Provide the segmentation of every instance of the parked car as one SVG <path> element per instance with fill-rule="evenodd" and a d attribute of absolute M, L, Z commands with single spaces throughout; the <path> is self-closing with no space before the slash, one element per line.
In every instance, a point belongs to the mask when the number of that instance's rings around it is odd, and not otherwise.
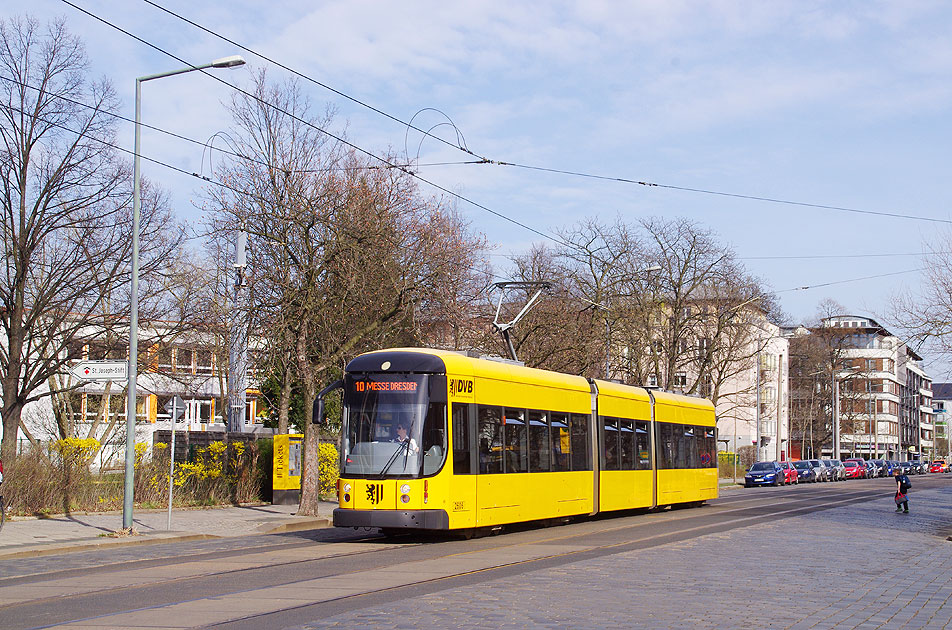
<path fill-rule="evenodd" d="M 755 462 L 747 471 L 745 475 L 745 487 L 750 487 L 758 485 L 771 485 L 778 486 L 784 484 L 785 470 L 775 461 L 769 461 L 765 462 Z"/>
<path fill-rule="evenodd" d="M 801 460 L 793 462 L 793 465 L 797 472 L 798 476 L 798 482 L 805 482 L 816 483 L 818 480 L 818 476 L 817 472 L 810 461 Z"/>
<path fill-rule="evenodd" d="M 876 466 L 876 477 L 883 477 L 888 476 L 889 472 L 889 467 L 886 460 L 882 459 L 869 460 Z"/>
<path fill-rule="evenodd" d="M 887 476 L 892 476 L 895 470 L 899 466 L 899 462 L 895 460 L 886 460 L 887 466 Z"/>
<path fill-rule="evenodd" d="M 848 479 L 858 479 L 865 478 L 866 472 L 865 464 L 855 459 L 850 459 L 842 461 L 842 463 L 845 468 L 845 477 Z"/>
<path fill-rule="evenodd" d="M 809 460 L 811 464 L 814 468 L 816 472 L 818 481 L 826 482 L 831 480 L 830 468 L 824 465 L 820 460 L 815 459 L 813 460 Z"/>
<path fill-rule="evenodd" d="M 784 461 L 780 462 L 780 466 L 784 469 L 785 473 L 785 483 L 791 484 L 795 484 L 799 482 L 799 476 L 797 470 L 790 461 Z"/>
<path fill-rule="evenodd" d="M 911 460 L 912 470 L 917 475 L 926 473 L 926 462 L 917 458 L 916 460 Z"/>
<path fill-rule="evenodd" d="M 836 466 L 833 462 L 833 460 L 828 459 L 826 460 L 821 460 L 821 464 L 823 464 L 828 470 L 829 481 L 834 482 L 839 480 L 839 472 Z"/>
<path fill-rule="evenodd" d="M 929 469 L 929 473 L 938 473 L 946 471 L 946 464 L 944 460 L 935 460 L 930 464 Z"/>
<path fill-rule="evenodd" d="M 836 469 L 837 480 L 845 480 L 846 478 L 845 468 L 842 462 L 839 460 L 833 459 L 835 460 L 831 460 L 835 469 Z"/>
<path fill-rule="evenodd" d="M 914 474 L 913 470 L 913 466 L 911 461 L 900 461 L 898 467 L 902 473 L 907 475 Z"/>
<path fill-rule="evenodd" d="M 866 461 L 866 478 L 875 478 L 879 476 L 879 470 L 876 464 L 871 460 Z"/>

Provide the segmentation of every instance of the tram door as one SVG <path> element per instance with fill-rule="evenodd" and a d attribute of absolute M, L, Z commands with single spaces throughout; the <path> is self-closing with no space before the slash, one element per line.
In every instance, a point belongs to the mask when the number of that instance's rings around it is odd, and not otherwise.
<path fill-rule="evenodd" d="M 449 502 L 451 526 L 455 528 L 476 526 L 477 502 L 478 456 L 476 446 L 476 412 L 474 404 L 460 403 L 453 402 L 452 406 L 451 425 L 453 464 Z"/>

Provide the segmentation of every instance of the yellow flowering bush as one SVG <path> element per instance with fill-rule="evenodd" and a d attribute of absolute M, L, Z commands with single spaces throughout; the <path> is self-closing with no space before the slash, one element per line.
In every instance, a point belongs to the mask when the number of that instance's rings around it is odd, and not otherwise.
<path fill-rule="evenodd" d="M 134 468 L 137 469 L 141 466 L 143 459 L 148 450 L 148 443 L 138 442 L 134 446 Z M 157 447 L 166 447 L 166 444 L 159 443 L 154 446 Z"/>
<path fill-rule="evenodd" d="M 258 460 L 258 448 L 256 444 L 247 445 L 238 442 L 213 441 L 208 446 L 195 448 L 187 461 L 175 461 L 173 484 L 174 488 L 173 501 L 177 504 L 196 504 L 203 505 L 254 501 L 259 499 L 260 491 Z M 168 445 L 157 443 L 154 450 L 149 479 L 142 489 L 151 497 L 149 502 L 168 501 L 169 470 Z"/>
<path fill-rule="evenodd" d="M 326 495 L 336 493 L 337 483 L 339 476 L 339 453 L 335 444 L 326 442 L 321 442 L 319 446 L 319 494 Z"/>
<path fill-rule="evenodd" d="M 68 438 L 56 440 L 52 445 L 52 451 L 59 456 L 61 462 L 65 464 L 82 465 L 88 463 L 89 459 L 97 453 L 100 447 L 100 442 L 94 438 L 82 438 L 68 437 Z"/>

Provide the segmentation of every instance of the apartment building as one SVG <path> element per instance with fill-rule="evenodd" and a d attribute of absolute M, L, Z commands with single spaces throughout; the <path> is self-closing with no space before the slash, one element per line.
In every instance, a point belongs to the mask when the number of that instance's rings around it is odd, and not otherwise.
<path fill-rule="evenodd" d="M 836 376 L 841 455 L 904 460 L 930 456 L 934 449 L 935 424 L 932 403 L 932 381 L 922 368 L 922 357 L 872 318 L 853 315 L 840 315 L 824 319 L 821 326 L 837 329 L 839 363 Z"/>
<path fill-rule="evenodd" d="M 743 446 L 755 446 L 758 460 L 785 460 L 790 458 L 789 390 L 789 338 L 783 329 L 763 319 L 757 319 L 756 331 L 750 338 L 746 354 L 750 359 L 739 364 L 731 377 L 725 381 L 715 401 L 719 446 L 723 450 L 735 452 Z"/>

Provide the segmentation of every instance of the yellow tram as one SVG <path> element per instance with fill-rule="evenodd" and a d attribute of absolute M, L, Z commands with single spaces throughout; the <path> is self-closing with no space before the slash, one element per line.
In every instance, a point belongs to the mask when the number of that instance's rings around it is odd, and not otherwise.
<path fill-rule="evenodd" d="M 315 422 L 320 420 L 323 396 L 338 386 L 344 390 L 339 507 L 334 512 L 334 526 L 393 529 L 462 530 L 615 511 L 679 504 L 697 504 L 717 496 L 715 414 L 710 401 L 525 367 L 507 362 L 479 359 L 448 351 L 406 348 L 377 351 L 359 356 L 348 364 L 343 381 L 323 391 L 315 407 Z"/>

